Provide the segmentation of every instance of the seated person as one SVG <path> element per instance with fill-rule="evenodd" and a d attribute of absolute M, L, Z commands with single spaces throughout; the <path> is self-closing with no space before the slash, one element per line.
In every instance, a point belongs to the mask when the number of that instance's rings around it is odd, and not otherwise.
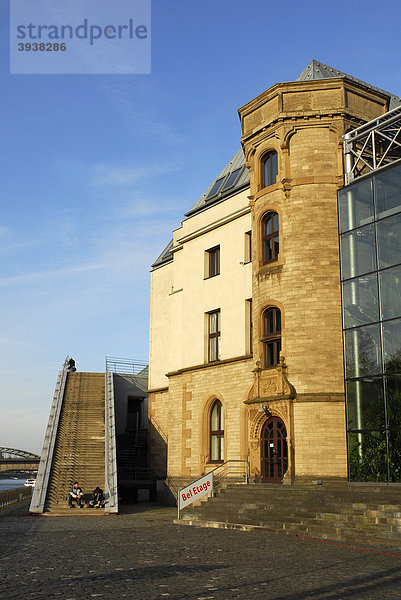
<path fill-rule="evenodd" d="M 88 506 L 91 507 L 100 508 L 104 507 L 105 501 L 103 490 L 99 487 L 96 487 L 94 491 L 93 492 L 93 496 L 91 500 L 89 501 Z"/>
<path fill-rule="evenodd" d="M 72 372 L 70 371 L 74 372 L 76 371 L 75 362 L 76 361 L 72 358 L 70 358 L 67 364 L 67 371 Z"/>
<path fill-rule="evenodd" d="M 73 502 L 77 502 L 77 504 L 80 508 L 84 508 L 81 500 L 83 495 L 82 489 L 79 486 L 78 482 L 76 481 L 75 481 L 69 493 L 68 502 L 68 504 L 70 508 L 74 508 L 73 503 Z"/>

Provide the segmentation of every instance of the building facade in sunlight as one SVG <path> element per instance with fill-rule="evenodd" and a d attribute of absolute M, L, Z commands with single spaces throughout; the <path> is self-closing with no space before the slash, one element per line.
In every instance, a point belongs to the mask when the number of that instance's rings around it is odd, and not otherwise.
<path fill-rule="evenodd" d="M 252 481 L 290 483 L 319 479 L 344 481 L 347 477 L 347 457 L 337 202 L 337 190 L 344 185 L 343 135 L 401 103 L 400 98 L 313 60 L 295 81 L 276 84 L 239 109 L 241 125 L 241 149 L 223 169 L 173 233 L 172 241 L 152 266 L 151 285 L 149 400 L 151 466 L 173 486 L 178 487 L 228 460 L 248 460 Z"/>

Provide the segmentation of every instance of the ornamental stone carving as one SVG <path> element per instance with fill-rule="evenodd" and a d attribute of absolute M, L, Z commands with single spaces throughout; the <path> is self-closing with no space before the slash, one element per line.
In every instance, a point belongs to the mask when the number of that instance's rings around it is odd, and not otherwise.
<path fill-rule="evenodd" d="M 277 395 L 279 392 L 279 383 L 277 375 L 273 377 L 269 376 L 268 378 L 262 378 L 261 387 L 261 394 L 265 397 L 271 395 Z"/>
<path fill-rule="evenodd" d="M 256 367 L 253 371 L 254 377 L 254 381 L 245 404 L 251 404 L 263 402 L 269 402 L 279 400 L 288 400 L 296 398 L 296 391 L 293 385 L 288 381 L 287 374 L 287 367 L 285 363 L 285 358 L 281 356 L 279 365 L 275 368 L 263 369 L 259 367 L 259 362 L 256 363 Z"/>

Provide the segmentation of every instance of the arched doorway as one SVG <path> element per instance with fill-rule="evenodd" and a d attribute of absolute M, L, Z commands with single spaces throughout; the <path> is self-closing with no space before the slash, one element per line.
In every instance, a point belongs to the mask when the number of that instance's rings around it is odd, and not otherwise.
<path fill-rule="evenodd" d="M 270 483 L 281 483 L 284 476 L 288 468 L 288 458 L 287 435 L 285 425 L 281 419 L 273 416 L 266 421 L 262 429 L 261 436 L 261 465 L 262 481 Z"/>

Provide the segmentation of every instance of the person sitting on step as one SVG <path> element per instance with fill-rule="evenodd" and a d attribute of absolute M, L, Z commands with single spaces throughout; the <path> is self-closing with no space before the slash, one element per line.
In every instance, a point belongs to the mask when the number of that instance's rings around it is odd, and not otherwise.
<path fill-rule="evenodd" d="M 72 358 L 71 357 L 68 361 L 67 366 L 67 371 L 70 372 L 76 372 L 75 360 Z"/>
<path fill-rule="evenodd" d="M 103 508 L 105 503 L 105 500 L 103 491 L 98 485 L 93 492 L 93 496 L 91 500 L 89 502 L 87 507 Z"/>
<path fill-rule="evenodd" d="M 79 507 L 79 508 L 83 508 L 82 500 L 83 493 L 77 481 L 75 481 L 69 493 L 68 502 L 68 504 L 70 508 L 74 508 L 73 503 L 74 502 L 76 502 Z"/>

